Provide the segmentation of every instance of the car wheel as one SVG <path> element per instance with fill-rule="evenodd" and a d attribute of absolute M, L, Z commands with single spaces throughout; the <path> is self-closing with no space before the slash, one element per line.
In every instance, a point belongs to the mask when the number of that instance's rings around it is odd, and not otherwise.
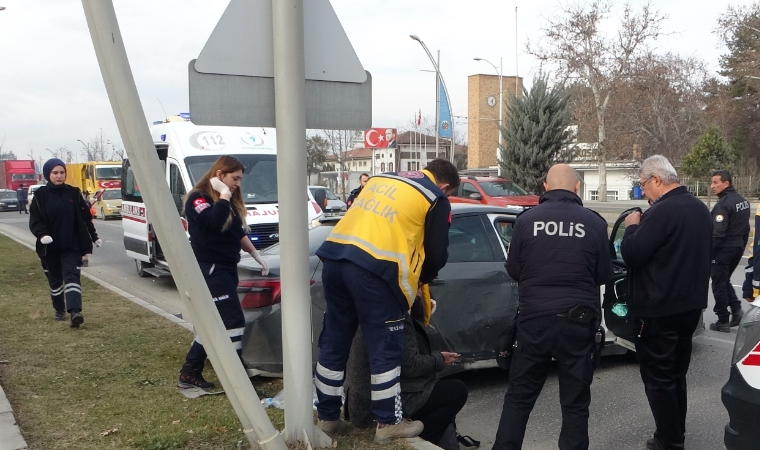
<path fill-rule="evenodd" d="M 153 264 L 144 262 L 139 260 L 135 260 L 136 264 L 136 268 L 138 276 L 143 277 L 151 277 L 152 275 L 145 271 L 145 269 L 154 267 L 153 266 Z"/>

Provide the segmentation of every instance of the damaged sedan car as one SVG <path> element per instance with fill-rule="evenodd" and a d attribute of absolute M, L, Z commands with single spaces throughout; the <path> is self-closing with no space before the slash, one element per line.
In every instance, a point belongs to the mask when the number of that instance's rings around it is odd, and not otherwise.
<path fill-rule="evenodd" d="M 460 363 L 448 369 L 445 374 L 472 369 L 498 366 L 494 358 L 493 343 L 514 318 L 518 304 L 517 283 L 509 277 L 504 266 L 515 220 L 522 208 L 513 208 L 460 204 L 452 204 L 452 220 L 449 232 L 448 263 L 430 285 L 431 295 L 437 302 L 437 309 L 427 330 L 434 351 L 447 351 L 460 353 Z M 282 374 L 282 347 L 279 244 L 260 252 L 270 268 L 269 276 L 262 276 L 260 268 L 252 259 L 243 259 L 240 264 L 240 280 L 238 293 L 246 319 L 242 358 L 251 375 L 257 374 L 277 376 Z M 315 253 L 330 233 L 336 221 L 325 220 L 321 225 L 309 230 L 309 254 L 311 277 L 311 318 L 312 364 L 316 365 L 318 337 L 322 329 L 325 301 L 322 286 L 322 264 Z"/>

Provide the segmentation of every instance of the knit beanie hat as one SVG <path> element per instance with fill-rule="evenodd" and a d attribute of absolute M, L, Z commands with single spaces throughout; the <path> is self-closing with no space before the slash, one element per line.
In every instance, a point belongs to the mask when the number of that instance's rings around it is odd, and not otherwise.
<path fill-rule="evenodd" d="M 50 181 L 49 176 L 54 167 L 61 165 L 64 169 L 67 169 L 63 161 L 57 158 L 50 158 L 43 166 L 43 173 L 44 177 L 48 182 Z"/>

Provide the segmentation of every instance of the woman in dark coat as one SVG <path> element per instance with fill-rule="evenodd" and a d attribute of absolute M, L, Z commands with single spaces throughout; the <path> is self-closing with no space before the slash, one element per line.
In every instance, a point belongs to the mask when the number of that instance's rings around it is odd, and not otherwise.
<path fill-rule="evenodd" d="M 248 228 L 245 219 L 247 212 L 240 188 L 245 166 L 232 156 L 221 156 L 187 195 L 185 201 L 185 214 L 187 219 L 191 245 L 212 297 L 234 347 L 240 356 L 242 348 L 242 338 L 245 325 L 245 319 L 237 293 L 238 276 L 237 269 L 241 249 L 250 254 L 262 267 L 262 275 L 268 275 L 268 267 L 246 234 Z M 206 390 L 214 389 L 214 384 L 205 380 L 202 375 L 207 353 L 197 337 L 193 342 L 179 376 L 178 387 L 183 388 L 197 387 Z"/>
<path fill-rule="evenodd" d="M 404 351 L 401 368 L 401 398 L 404 417 L 420 421 L 425 425 L 420 437 L 447 450 L 459 448 L 458 440 L 465 446 L 474 446 L 471 438 L 458 436 L 454 422 L 455 418 L 466 402 L 468 395 L 467 387 L 461 380 L 453 379 L 439 380 L 436 375 L 445 368 L 451 366 L 458 359 L 458 354 L 450 352 L 432 352 L 431 345 L 423 324 L 423 308 L 419 296 L 415 301 L 410 312 L 405 315 L 404 328 Z M 370 378 L 368 358 L 360 329 L 353 342 L 347 366 L 345 389 L 347 418 L 357 427 L 369 427 L 372 423 L 372 415 L 370 409 Z"/>
<path fill-rule="evenodd" d="M 37 239 L 36 248 L 49 284 L 53 306 L 55 310 L 55 321 L 65 321 L 66 311 L 70 312 L 70 323 L 72 328 L 77 328 L 83 323 L 80 275 L 82 255 L 92 253 L 93 245 L 100 247 L 102 243 L 95 230 L 90 213 L 89 206 L 84 200 L 79 189 L 66 184 L 66 166 L 60 159 L 54 158 L 47 161 L 43 167 L 43 174 L 48 183 L 36 191 L 30 209 L 30 229 Z"/>

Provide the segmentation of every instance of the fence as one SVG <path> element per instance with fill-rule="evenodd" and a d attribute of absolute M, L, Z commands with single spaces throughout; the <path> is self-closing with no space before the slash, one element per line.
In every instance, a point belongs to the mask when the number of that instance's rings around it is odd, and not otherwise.
<path fill-rule="evenodd" d="M 750 200 L 760 198 L 760 176 L 748 175 L 750 176 L 736 176 L 732 177 L 732 183 L 737 192 L 738 192 L 746 198 Z M 707 197 L 710 192 L 710 179 L 702 179 L 685 177 L 680 180 L 681 185 L 686 186 L 689 191 L 695 195 L 701 197 Z"/>

